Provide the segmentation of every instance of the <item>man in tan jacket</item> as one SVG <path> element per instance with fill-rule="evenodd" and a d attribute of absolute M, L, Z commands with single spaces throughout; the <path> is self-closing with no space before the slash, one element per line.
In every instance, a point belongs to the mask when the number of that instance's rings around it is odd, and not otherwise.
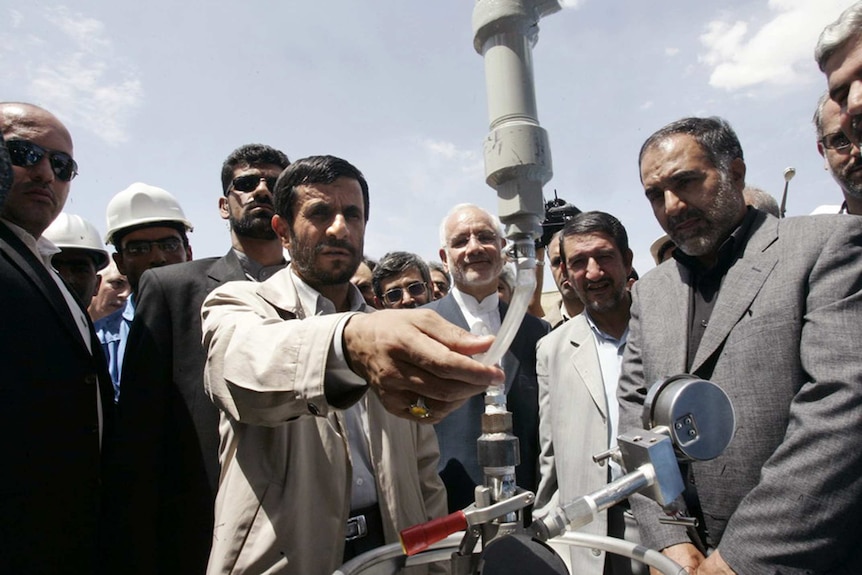
<path fill-rule="evenodd" d="M 376 546 L 397 541 L 398 530 L 446 513 L 446 494 L 436 471 L 439 452 L 433 428 L 420 422 L 434 422 L 503 375 L 498 369 L 485 367 L 464 355 L 489 346 L 491 339 L 472 336 L 425 310 L 387 310 L 369 315 L 360 292 L 349 282 L 362 256 L 369 190 L 361 172 L 344 160 L 325 155 L 296 161 L 281 174 L 275 187 L 273 227 L 291 254 L 291 264 L 263 283 L 231 282 L 210 293 L 202 308 L 204 344 L 208 351 L 205 388 L 221 411 L 221 473 L 209 573 L 286 573 L 308 575 L 330 573 L 345 560 Z"/>

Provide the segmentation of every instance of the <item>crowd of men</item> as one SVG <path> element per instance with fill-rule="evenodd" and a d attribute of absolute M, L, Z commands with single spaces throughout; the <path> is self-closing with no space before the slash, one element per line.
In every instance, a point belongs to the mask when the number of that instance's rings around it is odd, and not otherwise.
<path fill-rule="evenodd" d="M 626 473 L 617 463 L 601 468 L 590 457 L 614 446 L 619 432 L 642 427 L 642 407 L 650 385 L 683 372 L 715 382 L 729 395 L 736 413 L 735 437 L 725 453 L 712 461 L 683 464 L 686 512 L 697 528 L 666 523 L 658 504 L 639 494 L 607 510 L 584 530 L 641 542 L 698 574 L 856 573 L 862 563 L 862 454 L 862 365 L 855 364 L 862 300 L 862 228 L 852 215 L 862 215 L 862 1 L 822 32 L 815 54 L 829 86 L 814 113 L 817 147 L 844 195 L 840 214 L 783 218 L 758 190 L 746 187 L 744 151 L 729 123 L 719 118 L 683 118 L 654 131 L 643 143 L 638 160 L 644 195 L 666 235 L 652 246 L 657 267 L 638 280 L 626 231 L 620 220 L 605 212 L 569 213 L 543 242 L 560 299 L 541 313 L 525 316 L 499 366 L 488 366 L 473 357 L 488 350 L 504 319 L 515 287 L 499 220 L 477 205 L 456 204 L 441 221 L 439 263 L 399 250 L 374 261 L 363 256 L 372 192 L 361 171 L 343 158 L 316 156 L 293 160 L 271 146 L 252 144 L 238 147 L 222 163 L 218 213 L 230 225 L 227 254 L 193 261 L 189 221 L 176 197 L 147 183 L 133 183 L 108 202 L 106 238 L 77 215 L 61 213 L 77 170 L 71 133 L 52 112 L 28 103 L 0 102 L 0 300 L 4 308 L 0 422 L 9 437 L 0 482 L 0 573 L 325 574 L 368 550 L 397 541 L 399 530 L 468 506 L 485 479 L 476 448 L 487 387 L 503 385 L 518 446 L 517 485 L 536 493 L 535 518 Z M 643 574 L 644 566 L 586 547 L 570 556 L 573 573 Z"/>

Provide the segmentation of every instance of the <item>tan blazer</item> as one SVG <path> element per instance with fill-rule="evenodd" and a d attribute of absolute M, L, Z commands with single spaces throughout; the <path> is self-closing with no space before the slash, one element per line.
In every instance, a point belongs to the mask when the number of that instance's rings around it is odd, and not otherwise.
<path fill-rule="evenodd" d="M 542 517 L 559 505 L 607 485 L 608 471 L 606 466 L 600 467 L 591 460 L 592 455 L 605 451 L 608 447 L 609 431 L 608 409 L 595 341 L 585 316 L 580 314 L 541 339 L 537 346 L 537 372 L 539 387 L 540 482 L 537 494 L 534 517 Z M 572 573 L 602 575 L 605 563 L 604 551 L 594 553 L 592 549 L 572 547 Z M 606 512 L 602 512 L 597 520 L 579 529 L 579 531 L 599 535 L 608 535 Z"/>
<path fill-rule="evenodd" d="M 305 317 L 288 267 L 263 283 L 231 282 L 218 288 L 206 298 L 202 309 L 204 345 L 208 350 L 205 378 L 206 389 L 221 411 L 220 482 L 216 501 L 214 539 L 207 573 L 277 573 L 309 575 L 331 573 L 341 564 L 349 505 L 351 465 L 343 413 L 328 403 L 324 393 L 327 359 L 336 325 L 345 314 Z M 434 429 L 386 413 L 375 393 L 367 393 L 360 399 L 367 402 L 371 454 L 387 543 L 398 541 L 398 530 L 446 514 L 446 492 L 436 472 L 439 452 Z"/>

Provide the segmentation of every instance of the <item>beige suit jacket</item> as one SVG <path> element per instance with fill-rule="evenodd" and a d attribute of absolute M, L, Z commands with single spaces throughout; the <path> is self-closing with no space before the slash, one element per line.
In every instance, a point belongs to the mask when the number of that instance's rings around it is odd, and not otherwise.
<path fill-rule="evenodd" d="M 580 314 L 540 340 L 537 346 L 537 373 L 539 385 L 540 439 L 540 469 L 541 477 L 537 494 L 534 516 L 541 517 L 560 505 L 601 488 L 607 484 L 608 470 L 592 461 L 591 456 L 608 449 L 609 430 L 608 409 L 600 365 L 594 338 L 585 316 Z M 572 573 L 602 575 L 606 553 L 584 548 L 572 548 Z M 600 535 L 608 535 L 606 512 L 602 512 L 597 520 L 579 529 L 579 531 Z"/>
<path fill-rule="evenodd" d="M 207 573 L 278 573 L 304 575 L 331 573 L 341 564 L 350 500 L 351 465 L 343 413 L 326 402 L 327 358 L 337 323 L 345 314 L 305 317 L 289 267 L 262 283 L 232 282 L 219 287 L 207 297 L 202 308 L 204 345 L 208 349 L 205 376 L 206 389 L 221 411 L 220 480 L 216 503 L 214 539 Z M 400 529 L 446 514 L 446 493 L 436 471 L 439 453 L 434 429 L 386 413 L 375 393 L 367 393 L 360 399 L 367 404 L 371 459 L 375 470 L 379 502 L 387 542 L 397 542 Z"/>

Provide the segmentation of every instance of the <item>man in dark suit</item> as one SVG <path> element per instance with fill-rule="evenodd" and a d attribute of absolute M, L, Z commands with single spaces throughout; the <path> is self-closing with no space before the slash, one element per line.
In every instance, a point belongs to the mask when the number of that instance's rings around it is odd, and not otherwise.
<path fill-rule="evenodd" d="M 639 495 L 631 499 L 645 546 L 659 549 L 697 574 L 728 573 L 858 573 L 862 552 L 857 540 L 862 526 L 862 371 L 858 350 L 862 304 L 862 231 L 853 217 L 825 216 L 779 219 L 744 205 L 743 192 L 746 168 L 738 138 L 728 124 L 719 118 L 686 118 L 666 126 L 648 138 L 640 152 L 640 172 L 645 194 L 660 224 L 677 246 L 673 256 L 634 285 L 631 323 L 620 383 L 620 430 L 639 428 L 645 392 L 652 383 L 683 372 L 714 381 L 729 395 L 736 413 L 735 437 L 725 453 L 713 460 L 689 465 L 686 499 L 688 512 L 700 521 L 700 542 L 689 538 L 684 527 L 659 524 L 660 508 Z"/>
<path fill-rule="evenodd" d="M 0 428 L 4 437 L 3 470 L 0 474 L 0 573 L 76 574 L 94 572 L 96 563 L 102 476 L 102 447 L 110 431 L 113 405 L 105 362 L 88 315 L 50 265 L 50 256 L 59 250 L 41 235 L 63 208 L 76 170 L 71 136 L 63 124 L 49 111 L 29 104 L 1 103 L 0 108 L 0 131 L 5 139 L 13 167 L 11 189 L 0 191 L 5 200 L 0 208 L 0 301 L 4 327 L 0 332 L 2 375 L 0 379 Z"/>
<path fill-rule="evenodd" d="M 452 289 L 446 296 L 427 305 L 453 324 L 480 335 L 496 334 L 507 311 L 507 305 L 499 300 L 497 289 L 498 278 L 504 264 L 502 250 L 505 243 L 497 218 L 476 205 L 461 204 L 452 209 L 442 223 L 440 257 L 447 264 L 453 279 Z M 533 491 L 537 489 L 539 480 L 538 387 L 536 372 L 536 342 L 550 330 L 546 322 L 527 314 L 501 363 L 506 376 L 507 405 L 513 416 L 513 433 L 519 439 L 520 463 L 516 469 L 517 486 Z M 473 397 L 435 426 L 441 451 L 440 474 L 447 489 L 450 513 L 474 502 L 474 486 L 484 484 L 484 473 L 478 462 L 476 441 L 481 434 L 481 417 L 484 412 L 484 397 L 479 395 Z"/>
<path fill-rule="evenodd" d="M 132 324 L 123 367 L 119 414 L 119 437 L 113 469 L 118 475 L 118 490 L 111 502 L 116 521 L 115 567 L 125 573 L 204 574 L 212 540 L 213 509 L 219 474 L 219 453 L 218 411 L 205 392 L 203 384 L 205 353 L 201 345 L 201 304 L 208 293 L 223 283 L 236 280 L 262 281 L 286 265 L 281 245 L 270 224 L 273 215 L 272 190 L 277 176 L 290 163 L 283 153 L 268 146 L 253 144 L 238 148 L 225 160 L 222 170 L 223 196 L 219 198 L 219 214 L 230 223 L 231 249 L 225 256 L 149 270 L 143 273 L 137 293 L 136 315 Z"/>

